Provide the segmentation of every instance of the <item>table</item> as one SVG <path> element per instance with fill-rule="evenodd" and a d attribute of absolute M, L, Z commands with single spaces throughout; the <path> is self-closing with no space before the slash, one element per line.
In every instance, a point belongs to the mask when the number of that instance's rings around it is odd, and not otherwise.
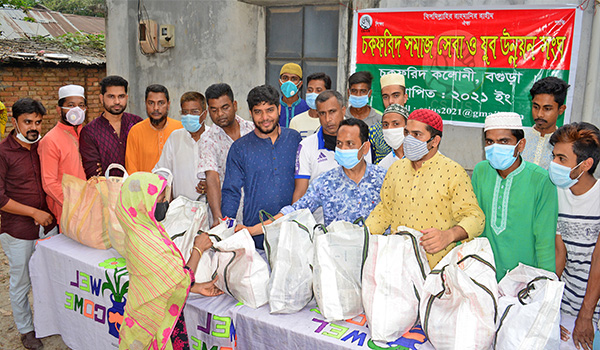
<path fill-rule="evenodd" d="M 34 297 L 34 324 L 38 338 L 60 333 L 66 345 L 75 350 L 118 349 L 118 336 L 117 325 L 121 325 L 126 297 L 126 283 L 128 279 L 124 259 L 114 249 L 98 250 L 80 244 L 63 235 L 58 235 L 38 242 L 30 263 L 30 272 Z M 351 320 L 336 322 L 326 322 L 320 314 L 314 301 L 298 313 L 281 315 L 270 314 L 268 304 L 256 310 L 243 305 L 227 295 L 211 298 L 190 293 L 184 312 L 191 348 L 200 350 L 265 349 L 381 349 L 371 339 L 364 315 L 360 315 Z M 389 349 L 432 349 L 431 345 L 422 343 L 425 338 L 420 328 L 390 344 Z"/>

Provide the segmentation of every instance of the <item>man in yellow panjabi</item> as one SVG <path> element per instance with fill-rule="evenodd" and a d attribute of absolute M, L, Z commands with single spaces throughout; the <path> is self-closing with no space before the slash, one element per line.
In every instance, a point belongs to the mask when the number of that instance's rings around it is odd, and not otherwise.
<path fill-rule="evenodd" d="M 485 225 L 485 216 L 479 207 L 469 178 L 465 170 L 457 163 L 438 152 L 443 130 L 443 123 L 441 117 L 433 111 L 426 109 L 412 111 L 406 124 L 404 146 L 405 158 L 397 161 L 389 168 L 381 189 L 381 202 L 377 205 L 368 218 L 366 223 L 372 234 L 383 234 L 389 226 L 394 233 L 398 226 L 405 226 L 420 230 L 423 234 L 420 243 L 426 251 L 429 264 L 432 269 L 459 241 L 475 238 L 482 233 Z"/>

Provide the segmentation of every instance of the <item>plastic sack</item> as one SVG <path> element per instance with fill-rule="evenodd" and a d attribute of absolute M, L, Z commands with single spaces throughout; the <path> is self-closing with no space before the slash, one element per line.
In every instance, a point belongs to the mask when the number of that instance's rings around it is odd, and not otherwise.
<path fill-rule="evenodd" d="M 388 235 L 370 235 L 368 253 L 363 269 L 362 282 L 362 300 L 372 339 L 376 341 L 388 342 L 398 339 L 413 327 L 419 320 L 419 307 L 420 297 L 423 293 L 423 287 L 426 277 L 430 270 L 425 251 L 418 242 L 423 233 L 403 226 L 399 226 L 396 234 Z"/>
<path fill-rule="evenodd" d="M 476 238 L 471 241 L 457 246 L 446 255 L 431 272 L 426 279 L 420 305 L 420 315 L 422 327 L 431 344 L 438 350 L 451 349 L 489 349 L 492 344 L 495 333 L 495 323 L 498 318 L 498 310 L 497 306 L 498 290 L 493 253 L 489 241 L 485 238 Z"/>
<path fill-rule="evenodd" d="M 232 297 L 250 307 L 257 308 L 268 302 L 268 289 L 269 273 L 267 264 L 255 248 L 254 241 L 246 228 L 223 240 L 214 244 L 213 248 L 217 251 L 213 257 L 213 261 L 217 266 L 217 272 L 218 278 L 216 282 L 216 286 Z"/>
<path fill-rule="evenodd" d="M 106 181 L 101 181 L 96 184 L 96 186 L 100 194 L 103 206 L 105 207 L 108 214 L 108 234 L 112 248 L 113 246 L 121 256 L 126 257 L 125 242 L 125 234 L 118 219 L 117 219 L 115 210 L 121 190 L 122 184 L 127 178 L 128 174 L 125 168 L 121 164 L 113 163 L 108 166 L 105 172 L 105 177 Z M 113 169 L 118 169 L 123 171 L 124 177 L 110 176 L 110 171 Z"/>
<path fill-rule="evenodd" d="M 271 274 L 268 287 L 269 291 L 269 304 L 271 313 L 293 313 L 299 311 L 307 305 L 313 297 L 312 284 L 312 267 L 313 251 L 312 232 L 316 222 L 311 212 L 307 209 L 301 209 L 284 216 L 263 227 L 266 251 L 271 270 Z M 269 215 L 261 210 L 261 219 L 263 214 Z"/>
<path fill-rule="evenodd" d="M 207 204 L 202 202 L 192 200 L 184 196 L 179 196 L 170 203 L 164 220 L 161 223 L 169 236 L 180 251 L 185 261 L 189 260 L 191 248 L 193 248 L 194 240 L 198 232 L 208 230 L 208 211 Z"/>
<path fill-rule="evenodd" d="M 501 316 L 497 323 L 497 331 L 493 349 L 519 349 L 528 350 L 557 349 L 561 346 L 560 331 L 560 309 L 564 285 L 554 273 L 522 264 L 519 264 L 516 268 L 507 273 L 498 285 L 500 297 L 498 303 Z"/>
<path fill-rule="evenodd" d="M 209 236 L 214 243 L 221 241 L 231 236 L 235 233 L 235 229 L 237 225 L 236 219 L 226 218 L 221 220 L 219 224 L 207 231 Z"/>
<path fill-rule="evenodd" d="M 97 187 L 97 183 L 106 181 L 104 177 L 100 177 L 94 176 L 87 181 L 65 173 L 62 180 L 63 199 L 63 210 L 60 225 L 61 232 L 72 239 L 87 246 L 98 249 L 107 249 L 111 247 L 110 239 L 108 235 L 108 222 L 109 216 L 107 207 L 103 205 L 101 197 Z"/>
<path fill-rule="evenodd" d="M 213 258 L 216 253 L 214 249 L 210 249 L 203 252 L 195 272 L 195 281 L 199 283 L 211 281 L 216 275 L 217 260 Z M 207 233 L 214 244 L 223 240 L 231 236 L 235 233 L 236 223 L 235 219 L 225 218 L 217 226 L 207 231 Z M 190 246 L 191 250 L 193 246 L 193 239 Z M 209 219 L 211 214 L 207 214 Z"/>
<path fill-rule="evenodd" d="M 315 226 L 314 251 L 313 287 L 316 300 L 322 315 L 328 321 L 349 319 L 355 317 L 363 312 L 361 293 L 362 268 L 367 254 L 369 234 L 363 219 L 361 217 L 353 223 L 338 221 L 332 223 L 326 228 L 322 225 Z M 363 227 L 356 224 L 362 221 Z"/>

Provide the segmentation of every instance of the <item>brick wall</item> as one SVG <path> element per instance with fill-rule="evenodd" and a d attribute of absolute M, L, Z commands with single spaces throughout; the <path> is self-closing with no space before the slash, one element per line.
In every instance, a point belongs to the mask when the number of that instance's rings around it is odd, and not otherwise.
<path fill-rule="evenodd" d="M 59 117 L 56 111 L 58 99 L 58 90 L 62 85 L 73 84 L 82 85 L 85 89 L 88 102 L 88 109 L 86 123 L 92 120 L 100 114 L 102 110 L 99 100 L 100 87 L 99 81 L 106 76 L 106 67 L 95 67 L 33 66 L 12 66 L 0 65 L 0 99 L 8 109 L 9 120 L 6 129 L 5 137 L 13 128 L 10 119 L 12 115 L 11 110 L 12 104 L 22 97 L 29 97 L 40 100 L 47 110 L 47 114 L 44 118 L 42 129 L 43 135 L 57 123 Z"/>

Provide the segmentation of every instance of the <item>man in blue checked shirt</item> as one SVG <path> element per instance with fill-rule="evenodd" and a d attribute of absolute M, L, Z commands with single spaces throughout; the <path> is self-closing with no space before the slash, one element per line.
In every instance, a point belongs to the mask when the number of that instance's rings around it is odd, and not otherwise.
<path fill-rule="evenodd" d="M 301 140 L 301 136 L 297 131 L 279 126 L 280 101 L 278 92 L 273 86 L 264 85 L 253 88 L 249 93 L 247 99 L 255 130 L 238 139 L 232 144 L 227 157 L 225 178 L 222 189 L 222 201 L 221 210 L 224 217 L 235 217 L 240 203 L 242 187 L 244 192 L 243 226 L 253 226 L 259 224 L 259 211 L 264 209 L 268 212 L 278 212 L 285 206 L 291 204 L 294 187 L 295 159 L 296 151 Z M 263 249 L 264 236 L 261 230 L 252 233 L 256 248 Z"/>
<path fill-rule="evenodd" d="M 365 157 L 368 153 L 370 145 L 368 138 L 369 127 L 361 120 L 353 118 L 341 121 L 337 136 L 337 144 L 335 152 L 335 158 L 339 166 L 322 174 L 310 184 L 305 195 L 293 204 L 282 208 L 279 214 L 274 217 L 275 219 L 299 209 L 307 208 L 313 212 L 319 207 L 323 207 L 325 226 L 335 221 L 343 221 L 352 222 L 361 217 L 366 218 L 380 201 L 380 191 L 386 172 L 382 167 L 365 162 Z M 261 225 L 259 224 L 249 228 L 250 232 L 261 233 Z"/>

